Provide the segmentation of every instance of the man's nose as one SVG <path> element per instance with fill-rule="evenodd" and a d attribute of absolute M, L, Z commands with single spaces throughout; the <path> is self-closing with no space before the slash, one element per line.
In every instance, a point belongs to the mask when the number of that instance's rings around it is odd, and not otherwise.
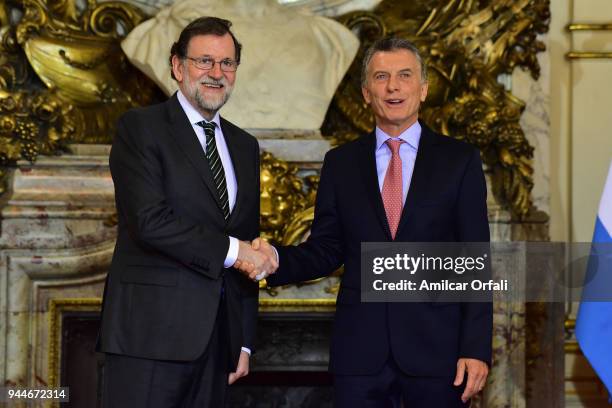
<path fill-rule="evenodd" d="M 222 72 L 220 63 L 216 62 L 212 68 L 209 71 L 208 75 L 214 79 L 221 79 L 223 76 L 223 70 Z"/>
<path fill-rule="evenodd" d="M 388 92 L 392 92 L 398 90 L 399 88 L 399 82 L 397 78 L 393 76 L 391 76 L 388 81 L 387 84 L 387 88 Z"/>

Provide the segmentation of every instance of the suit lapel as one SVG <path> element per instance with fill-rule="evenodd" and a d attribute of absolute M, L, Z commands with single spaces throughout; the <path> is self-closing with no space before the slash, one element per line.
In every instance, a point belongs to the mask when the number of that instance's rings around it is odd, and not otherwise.
<path fill-rule="evenodd" d="M 170 120 L 170 132 L 183 152 L 194 167 L 208 189 L 220 210 L 222 209 L 217 189 L 214 184 L 213 177 L 204 152 L 190 122 L 182 108 L 175 93 L 166 103 L 167 103 Z"/>
<path fill-rule="evenodd" d="M 435 163 L 435 146 L 437 142 L 435 134 L 421 122 L 422 130 L 416 157 L 415 165 L 406 200 L 402 213 L 396 235 L 397 239 L 409 219 L 414 215 L 416 207 L 416 202 L 427 190 L 429 183 L 430 177 L 434 169 Z"/>
<path fill-rule="evenodd" d="M 251 167 L 246 164 L 252 163 L 252 153 L 245 149 L 245 144 L 240 143 L 239 136 L 233 133 L 231 128 L 222 117 L 220 121 L 224 137 L 229 151 L 235 174 L 237 187 L 237 191 L 235 204 L 229 218 L 228 223 L 233 222 L 238 216 L 239 211 L 241 210 L 245 192 L 247 189 L 241 188 L 243 182 L 248 179 L 248 172 L 250 171 Z"/>
<path fill-rule="evenodd" d="M 379 187 L 378 180 L 375 153 L 376 139 L 374 131 L 361 139 L 360 160 L 361 165 L 359 166 L 365 186 L 367 196 L 371 203 L 375 213 L 386 234 L 388 240 L 391 240 L 391 235 Z"/>

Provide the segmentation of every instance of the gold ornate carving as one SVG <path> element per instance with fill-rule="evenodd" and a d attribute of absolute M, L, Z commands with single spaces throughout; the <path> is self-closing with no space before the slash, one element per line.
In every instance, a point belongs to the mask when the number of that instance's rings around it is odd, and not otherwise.
<path fill-rule="evenodd" d="M 363 43 L 357 57 L 336 94 L 322 131 L 336 143 L 343 143 L 371 130 L 374 124 L 373 117 L 360 96 L 359 67 L 365 48 L 377 38 L 390 34 L 410 38 L 425 51 L 430 70 L 430 96 L 420 115 L 436 130 L 473 143 L 482 150 L 484 160 L 493 173 L 493 190 L 498 199 L 518 217 L 524 217 L 531 209 L 532 170 L 531 163 L 533 151 L 520 128 L 519 119 L 525 104 L 508 93 L 497 81 L 499 74 L 510 74 L 516 66 L 529 70 L 535 79 L 540 74 L 536 54 L 545 48 L 535 35 L 547 31 L 549 16 L 549 0 L 502 0 L 476 1 L 439 0 L 432 2 L 404 2 L 385 0 L 372 12 L 355 12 L 342 16 L 339 20 L 358 33 Z M 109 142 L 113 136 L 115 119 L 130 107 L 151 102 L 159 96 L 157 88 L 129 64 L 119 48 L 118 40 L 145 18 L 145 14 L 131 4 L 115 1 L 98 4 L 93 0 L 81 4 L 76 0 L 26 0 L 19 2 L 0 1 L 0 33 L 2 37 L 0 61 L 0 164 L 3 168 L 21 158 L 32 160 L 40 153 L 58 152 L 67 141 L 92 143 Z M 280 217 L 269 216 L 266 220 L 274 233 L 279 234 L 287 212 Z M 571 54 L 567 58 L 606 58 L 608 53 Z M 607 29 L 605 25 L 575 25 L 569 29 Z M 12 24 L 9 16 L 15 9 L 22 13 L 22 17 Z"/>
<path fill-rule="evenodd" d="M 362 44 L 357 57 L 335 95 L 322 130 L 338 145 L 372 130 L 375 121 L 362 99 L 360 89 L 360 66 L 365 49 L 375 40 L 387 35 L 404 37 L 413 41 L 423 52 L 429 68 L 430 94 L 420 113 L 424 121 L 435 129 L 450 136 L 470 142 L 481 149 L 483 160 L 493 173 L 493 193 L 516 217 L 523 218 L 532 210 L 531 193 L 533 185 L 533 170 L 531 166 L 533 151 L 518 123 L 525 104 L 503 88 L 497 79 L 500 74 L 511 74 L 515 66 L 529 70 L 534 79 L 538 78 L 540 69 L 535 55 L 544 49 L 543 43 L 537 40 L 536 35 L 547 31 L 550 16 L 548 0 L 493 0 L 484 2 L 445 0 L 430 2 L 401 2 L 385 0 L 373 12 L 354 12 L 340 17 L 340 21 L 359 34 Z"/>
<path fill-rule="evenodd" d="M 288 245 L 299 243 L 309 230 L 312 221 L 314 200 L 318 183 L 318 176 L 307 176 L 302 179 L 297 175 L 298 167 L 278 159 L 268 152 L 261 153 L 260 167 L 261 171 L 260 176 L 260 210 L 261 216 L 260 223 L 263 237 L 274 243 Z"/>
<path fill-rule="evenodd" d="M 4 169 L 20 159 L 34 161 L 37 155 L 59 153 L 68 142 L 107 143 L 112 139 L 116 118 L 128 108 L 153 101 L 159 91 L 152 83 L 130 65 L 120 50 L 119 39 L 145 18 L 144 14 L 128 3 L 108 2 L 97 5 L 94 0 L 90 0 L 81 7 L 76 0 L 25 0 L 19 4 L 0 1 L 0 167 Z M 22 13 L 21 18 L 13 24 L 8 16 L 13 12 Z"/>

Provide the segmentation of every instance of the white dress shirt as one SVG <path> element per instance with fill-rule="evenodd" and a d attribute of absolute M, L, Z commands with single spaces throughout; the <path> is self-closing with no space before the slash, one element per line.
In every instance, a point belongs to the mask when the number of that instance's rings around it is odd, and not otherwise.
<path fill-rule="evenodd" d="M 177 95 L 178 101 L 185 112 L 205 154 L 206 150 L 206 137 L 203 128 L 196 123 L 204 121 L 215 123 L 215 141 L 225 175 L 230 213 L 232 212 L 235 205 L 237 193 L 237 186 L 236 177 L 226 141 L 223 134 L 220 124 L 220 117 L 218 111 L 211 121 L 206 120 L 190 103 L 179 89 Z M 231 267 L 235 262 L 238 256 L 239 245 L 237 238 L 229 236 L 229 248 L 224 263 L 225 268 Z"/>
<path fill-rule="evenodd" d="M 177 92 L 177 98 L 181 106 L 188 118 L 203 150 L 204 155 L 206 151 L 206 137 L 203 128 L 196 123 L 203 121 L 211 122 L 215 123 L 215 141 L 225 175 L 230 213 L 232 212 L 236 202 L 237 190 L 237 183 L 234 169 L 229 152 L 228 148 L 220 123 L 220 117 L 218 111 L 211 121 L 206 120 L 191 104 L 179 89 Z M 237 259 L 239 248 L 239 243 L 237 238 L 229 236 L 229 246 L 224 263 L 225 269 L 233 266 Z M 242 346 L 241 350 L 246 352 L 250 355 L 252 351 L 248 348 Z"/>

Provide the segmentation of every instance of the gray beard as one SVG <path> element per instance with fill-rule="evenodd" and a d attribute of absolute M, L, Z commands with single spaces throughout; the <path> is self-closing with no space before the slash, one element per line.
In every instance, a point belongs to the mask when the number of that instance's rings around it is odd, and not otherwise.
<path fill-rule="evenodd" d="M 227 102 L 232 92 L 233 87 L 229 87 L 225 86 L 225 94 L 217 98 L 211 99 L 205 99 L 201 93 L 199 88 L 196 87 L 194 94 L 194 98 L 199 108 L 202 110 L 210 112 L 215 113 Z"/>

